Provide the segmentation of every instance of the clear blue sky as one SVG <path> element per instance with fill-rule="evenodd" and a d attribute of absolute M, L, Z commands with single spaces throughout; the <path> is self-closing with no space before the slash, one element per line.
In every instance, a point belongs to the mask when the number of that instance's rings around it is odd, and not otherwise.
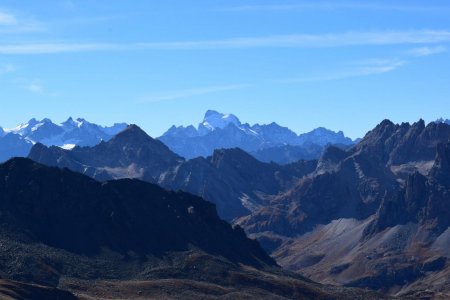
<path fill-rule="evenodd" d="M 11 127 L 32 117 L 41 118 L 48 117 L 57 122 L 65 120 L 68 116 L 81 117 L 105 125 L 121 121 L 138 124 L 153 136 L 158 136 L 173 124 L 184 125 L 200 122 L 206 109 L 235 113 L 243 122 L 266 123 L 274 121 L 298 132 L 304 132 L 320 126 L 343 131 L 351 137 L 359 137 L 385 118 L 398 122 L 423 119 L 430 121 L 440 117 L 450 117 L 450 1 L 234 1 L 188 0 L 170 1 L 75 1 L 29 1 L 3 0 L 0 4 L 0 126 Z"/>

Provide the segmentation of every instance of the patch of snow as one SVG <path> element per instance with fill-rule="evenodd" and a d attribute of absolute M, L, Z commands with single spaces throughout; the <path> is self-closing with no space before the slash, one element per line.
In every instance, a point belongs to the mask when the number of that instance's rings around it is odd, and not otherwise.
<path fill-rule="evenodd" d="M 60 147 L 63 149 L 68 150 L 72 150 L 76 145 L 77 144 L 65 144 Z"/>
<path fill-rule="evenodd" d="M 242 193 L 241 197 L 239 197 L 239 199 L 244 207 L 248 209 L 248 210 L 252 212 L 257 210 L 257 209 L 261 208 L 261 205 L 255 201 L 249 196 L 245 193 Z"/>
<path fill-rule="evenodd" d="M 211 131 L 212 131 L 217 128 L 223 129 L 231 123 L 238 127 L 242 124 L 241 123 L 237 117 L 232 114 L 224 114 L 214 111 L 210 110 L 206 112 L 203 122 L 201 124 L 205 127 Z"/>
<path fill-rule="evenodd" d="M 31 128 L 32 133 L 33 132 L 39 129 L 39 126 L 40 128 L 43 124 L 44 126 L 44 123 L 39 123 L 37 124 Z"/>
<path fill-rule="evenodd" d="M 365 175 L 362 170 L 359 163 L 358 163 L 353 159 L 356 172 L 357 172 L 359 178 L 362 179 L 366 176 Z"/>

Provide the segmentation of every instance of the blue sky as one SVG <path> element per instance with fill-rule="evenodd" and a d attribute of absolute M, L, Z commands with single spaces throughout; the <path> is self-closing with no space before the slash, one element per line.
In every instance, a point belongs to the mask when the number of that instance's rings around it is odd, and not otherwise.
<path fill-rule="evenodd" d="M 138 124 L 153 136 L 158 136 L 173 124 L 179 125 L 198 124 L 207 108 L 235 114 L 243 121 L 251 123 L 268 123 L 274 121 L 301 133 L 320 126 L 343 131 L 352 138 L 361 136 L 385 118 L 398 122 L 412 122 L 422 118 L 427 121 L 450 116 L 450 3 L 446 1 L 212 1 L 197 0 L 139 1 L 27 1 L 3 0 L 0 5 L 0 125 L 9 128 L 32 117 L 41 118 L 48 117 L 58 123 L 70 116 L 81 117 L 105 125 L 123 121 Z"/>

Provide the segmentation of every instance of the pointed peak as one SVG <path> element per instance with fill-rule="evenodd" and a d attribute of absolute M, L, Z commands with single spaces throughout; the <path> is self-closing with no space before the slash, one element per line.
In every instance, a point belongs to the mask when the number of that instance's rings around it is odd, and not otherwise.
<path fill-rule="evenodd" d="M 136 136 L 141 136 L 150 137 L 147 133 L 138 126 L 135 124 L 130 124 L 123 130 L 116 135 L 117 136 L 122 136 L 126 135 L 127 136 L 131 135 Z"/>
<path fill-rule="evenodd" d="M 40 122 L 43 123 L 53 123 L 51 119 L 47 118 L 42 119 Z"/>
<path fill-rule="evenodd" d="M 126 130 L 136 130 L 143 131 L 138 125 L 134 124 L 132 124 L 128 125 L 125 129 Z"/>
<path fill-rule="evenodd" d="M 124 129 L 112 137 L 106 144 L 113 145 L 142 145 L 148 143 L 153 143 L 158 140 L 154 139 L 138 126 L 134 124 L 130 124 Z"/>
<path fill-rule="evenodd" d="M 39 121 L 35 118 L 31 118 L 28 122 L 29 125 L 33 124 L 37 124 Z"/>
<path fill-rule="evenodd" d="M 425 122 L 421 117 L 418 122 L 417 120 L 417 122 L 412 125 L 414 125 L 418 126 L 422 128 L 425 128 Z"/>
<path fill-rule="evenodd" d="M 63 125 L 67 125 L 71 124 L 69 125 L 75 124 L 75 122 L 73 118 L 71 117 L 70 116 L 67 120 L 61 123 Z"/>
<path fill-rule="evenodd" d="M 389 119 L 385 119 L 376 127 L 381 127 L 394 126 L 395 124 L 391 121 Z"/>
<path fill-rule="evenodd" d="M 407 123 L 401 125 L 397 125 L 388 119 L 385 119 L 380 123 L 372 130 L 367 133 L 366 136 L 369 135 L 374 135 L 372 134 L 378 135 L 388 131 L 395 130 L 396 126 L 404 126 L 409 129 L 410 125 L 411 124 Z"/>
<path fill-rule="evenodd" d="M 207 110 L 204 116 L 205 119 L 211 116 L 218 115 L 224 115 L 214 110 Z"/>

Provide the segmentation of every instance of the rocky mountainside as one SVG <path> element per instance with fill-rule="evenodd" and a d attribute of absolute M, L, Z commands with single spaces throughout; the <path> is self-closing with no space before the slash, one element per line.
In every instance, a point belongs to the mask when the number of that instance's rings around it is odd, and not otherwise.
<path fill-rule="evenodd" d="M 216 150 L 211 157 L 205 158 L 201 157 L 186 161 L 171 151 L 161 142 L 152 138 L 135 125 L 131 125 L 126 129 L 107 142 L 103 142 L 93 147 L 76 147 L 71 150 L 65 150 L 58 147 L 47 147 L 40 144 L 35 145 L 30 152 L 29 157 L 38 162 L 51 166 L 65 167 L 100 180 L 124 178 L 137 178 L 150 182 L 157 183 L 164 187 L 176 190 L 180 189 L 200 196 L 216 204 L 220 216 L 228 220 L 245 215 L 262 206 L 272 197 L 292 186 L 302 176 L 314 170 L 316 161 L 301 161 L 288 165 L 264 164 L 242 150 L 236 149 Z"/>
<path fill-rule="evenodd" d="M 93 147 L 81 147 L 77 146 L 71 150 L 67 150 L 54 146 L 48 148 L 44 145 L 40 144 L 36 144 L 30 152 L 29 157 L 34 160 L 50 166 L 54 166 L 65 167 L 84 174 L 99 180 L 125 178 L 139 178 L 151 182 L 157 182 L 160 175 L 167 170 L 180 164 L 184 159 L 172 152 L 161 142 L 150 137 L 136 125 L 130 125 L 107 142 L 103 141 L 99 144 Z"/>
<path fill-rule="evenodd" d="M 351 289 L 322 286 L 280 269 L 255 241 L 248 239 L 242 229 L 233 227 L 218 218 L 214 205 L 190 194 L 182 192 L 169 192 L 155 185 L 132 179 L 103 182 L 98 182 L 86 176 L 64 169 L 47 167 L 27 159 L 15 158 L 0 166 L 0 274 L 2 278 L 15 281 L 2 281 L 0 294 L 4 293 L 37 299 L 39 295 L 56 299 L 73 299 L 72 295 L 56 289 L 46 288 L 41 285 L 68 290 L 83 298 L 173 298 L 181 295 L 188 300 L 203 297 L 215 297 L 255 299 L 263 298 L 274 299 L 312 298 L 341 299 L 378 299 L 379 295 Z"/>
<path fill-rule="evenodd" d="M 60 124 L 55 124 L 49 119 L 37 120 L 33 118 L 26 123 L 23 123 L 16 127 L 11 129 L 6 129 L 0 128 L 0 162 L 8 159 L 12 157 L 23 157 L 27 155 L 32 145 L 39 142 L 48 146 L 55 146 L 70 149 L 77 145 L 82 146 L 92 146 L 107 140 L 128 126 L 124 123 L 117 123 L 110 127 L 105 127 L 95 124 L 89 122 L 84 119 L 79 118 L 75 120 L 71 118 Z"/>
<path fill-rule="evenodd" d="M 212 156 L 205 158 L 198 158 L 189 160 L 170 170 L 161 177 L 158 183 L 165 187 L 172 189 L 181 189 L 201 196 L 205 199 L 215 203 L 221 216 L 228 220 L 248 214 L 253 211 L 268 204 L 270 199 L 292 186 L 298 179 L 314 170 L 317 161 L 301 161 L 288 165 L 267 164 L 259 161 L 239 148 L 232 149 L 222 149 L 214 151 Z"/>
<path fill-rule="evenodd" d="M 450 270 L 447 261 L 449 253 L 445 250 L 450 204 L 448 179 L 450 175 L 448 166 L 450 126 L 443 123 L 431 123 L 426 126 L 422 120 L 411 125 L 407 123 L 397 125 L 385 120 L 365 136 L 359 144 L 347 150 L 330 147 L 322 156 L 314 172 L 300 180 L 294 188 L 275 198 L 270 204 L 237 221 L 243 227 L 254 237 L 258 237 L 280 264 L 320 282 L 373 288 L 392 294 L 404 295 L 419 290 L 433 290 L 436 296 L 441 292 L 450 292 L 450 284 L 443 279 Z"/>
<path fill-rule="evenodd" d="M 263 155 L 266 161 L 273 161 L 286 162 L 278 158 L 280 150 L 278 148 L 288 145 L 303 149 L 301 151 L 293 151 L 290 155 L 295 157 L 287 161 L 289 162 L 296 161 L 301 159 L 318 158 L 326 145 L 331 144 L 338 144 L 349 145 L 354 144 L 352 140 L 344 136 L 342 132 L 336 132 L 323 128 L 318 128 L 308 133 L 298 135 L 286 127 L 273 123 L 266 125 L 251 125 L 241 123 L 237 117 L 231 114 L 223 114 L 210 110 L 206 112 L 203 122 L 200 123 L 197 128 L 191 125 L 186 127 L 180 126 L 179 127 L 173 126 L 159 138 L 163 142 L 174 152 L 188 159 L 202 156 L 204 157 L 211 156 L 215 149 L 230 148 L 240 148 L 250 153 L 256 153 L 268 148 L 274 148 Z M 275 153 L 273 158 L 267 158 L 271 153 Z"/>

